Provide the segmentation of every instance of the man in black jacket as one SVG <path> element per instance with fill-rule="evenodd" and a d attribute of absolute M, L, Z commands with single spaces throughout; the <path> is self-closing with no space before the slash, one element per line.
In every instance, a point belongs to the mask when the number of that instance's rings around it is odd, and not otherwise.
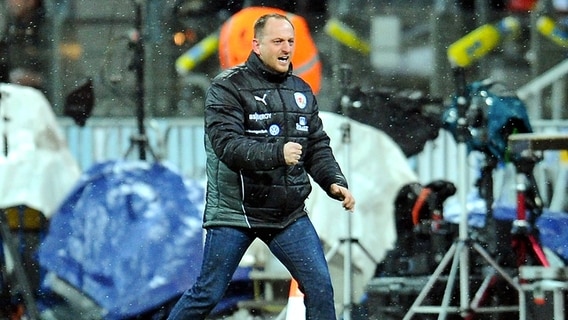
<path fill-rule="evenodd" d="M 203 226 L 207 230 L 201 274 L 192 288 L 186 291 L 171 311 L 169 319 L 204 319 L 221 299 L 243 255 L 253 240 L 260 237 L 296 280 L 303 293 L 307 319 L 336 320 L 332 285 L 328 267 L 320 240 L 309 218 L 305 206 L 305 201 L 311 191 L 309 176 L 333 198 L 340 201 L 346 210 L 353 211 L 355 202 L 329 144 L 330 140 L 323 127 L 315 97 L 308 84 L 292 73 L 291 59 L 295 46 L 293 25 L 284 15 L 271 14 L 260 17 L 254 25 L 253 49 L 246 63 L 225 71 L 216 77 L 207 93 L 205 116 L 205 144 L 207 156 L 207 194 Z"/>

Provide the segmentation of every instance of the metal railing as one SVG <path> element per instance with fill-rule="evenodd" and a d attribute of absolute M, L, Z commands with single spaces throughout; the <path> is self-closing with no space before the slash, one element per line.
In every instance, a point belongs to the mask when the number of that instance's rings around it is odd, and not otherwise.
<path fill-rule="evenodd" d="M 138 131 L 136 120 L 132 118 L 108 119 L 93 118 L 89 120 L 83 128 L 75 125 L 68 119 L 59 119 L 71 152 L 82 170 L 86 170 L 96 163 L 109 160 L 128 159 L 135 159 L 138 152 L 128 152 L 131 150 L 136 151 L 138 145 L 132 141 L 132 137 L 137 137 Z M 203 146 L 203 118 L 166 118 L 145 120 L 149 150 L 147 159 L 151 160 L 153 154 L 156 160 L 169 162 L 177 168 L 182 175 L 193 178 L 200 178 L 204 176 L 205 160 L 205 152 Z"/>
<path fill-rule="evenodd" d="M 543 119 L 543 113 L 542 106 L 543 102 L 543 92 L 546 88 L 551 87 L 551 113 L 552 119 L 561 119 L 563 110 L 566 103 L 566 82 L 565 77 L 568 72 L 568 59 L 566 59 L 523 86 L 517 90 L 517 96 L 526 103 L 528 114 L 530 119 Z"/>

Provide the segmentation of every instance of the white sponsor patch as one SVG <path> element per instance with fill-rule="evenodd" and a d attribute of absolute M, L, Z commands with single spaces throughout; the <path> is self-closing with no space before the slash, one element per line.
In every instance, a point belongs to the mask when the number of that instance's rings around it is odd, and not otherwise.
<path fill-rule="evenodd" d="M 265 134 L 269 131 L 262 129 L 260 130 L 246 130 L 247 133 L 254 134 Z"/>
<path fill-rule="evenodd" d="M 249 120 L 259 121 L 271 119 L 272 115 L 271 113 L 265 113 L 261 114 L 255 113 L 253 114 L 249 114 Z"/>

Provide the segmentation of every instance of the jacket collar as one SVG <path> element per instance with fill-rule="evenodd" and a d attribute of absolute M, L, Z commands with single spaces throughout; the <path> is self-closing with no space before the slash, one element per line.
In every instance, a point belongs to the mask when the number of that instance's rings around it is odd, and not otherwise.
<path fill-rule="evenodd" d="M 270 82 L 278 83 L 282 82 L 292 74 L 293 68 L 291 63 L 288 71 L 284 73 L 280 73 L 273 70 L 267 67 L 261 60 L 255 52 L 251 51 L 248 58 L 247 57 L 246 66 L 265 79 Z"/>

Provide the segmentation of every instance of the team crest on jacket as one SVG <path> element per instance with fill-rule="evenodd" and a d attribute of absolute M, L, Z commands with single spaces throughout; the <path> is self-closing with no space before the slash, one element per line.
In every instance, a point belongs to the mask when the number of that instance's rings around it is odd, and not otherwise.
<path fill-rule="evenodd" d="M 308 122 L 306 117 L 299 117 L 298 121 L 296 124 L 296 128 L 299 132 L 300 131 L 308 132 L 309 130 Z"/>
<path fill-rule="evenodd" d="M 297 92 L 293 94 L 295 95 L 294 96 L 296 103 L 300 109 L 304 109 L 305 108 L 307 104 L 307 100 L 306 96 L 303 93 Z"/>

